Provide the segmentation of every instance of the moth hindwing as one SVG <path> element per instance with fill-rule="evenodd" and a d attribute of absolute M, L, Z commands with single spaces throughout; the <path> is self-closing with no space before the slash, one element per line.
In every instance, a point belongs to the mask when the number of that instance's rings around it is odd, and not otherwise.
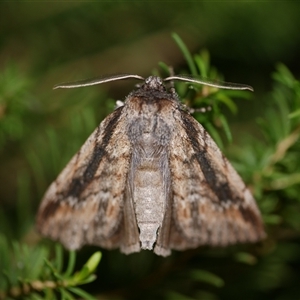
<path fill-rule="evenodd" d="M 119 247 L 122 252 L 127 254 L 145 249 L 153 250 L 157 255 L 168 256 L 172 249 L 181 250 L 197 247 L 201 245 L 223 246 L 239 242 L 257 242 L 265 236 L 262 220 L 254 199 L 237 173 L 202 126 L 182 108 L 176 93 L 167 91 L 160 78 L 151 76 L 145 80 L 142 86 L 128 95 L 124 103 L 103 120 L 57 178 L 50 186 L 43 199 L 37 215 L 37 229 L 44 235 L 60 242 L 68 249 L 77 249 L 86 244 L 96 245 L 110 249 Z M 139 76 L 127 74 L 99 80 L 96 83 L 127 78 L 143 79 Z M 56 87 L 73 87 L 91 85 L 89 81 L 80 83 L 60 85 Z"/>

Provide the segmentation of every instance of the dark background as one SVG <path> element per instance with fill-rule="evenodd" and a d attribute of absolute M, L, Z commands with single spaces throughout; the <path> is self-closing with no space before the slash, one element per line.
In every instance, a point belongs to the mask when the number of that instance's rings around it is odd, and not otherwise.
<path fill-rule="evenodd" d="M 203 48 L 209 51 L 212 64 L 223 74 L 226 81 L 250 84 L 256 90 L 250 101 L 237 101 L 239 114 L 228 116 L 233 129 L 234 144 L 243 137 L 245 127 L 257 137 L 256 117 L 263 117 L 265 108 L 270 106 L 269 94 L 272 89 L 272 75 L 278 62 L 285 64 L 297 79 L 300 74 L 299 52 L 300 48 L 300 6 L 298 1 L 210 1 L 157 1 L 43 2 L 20 2 L 0 2 L 0 165 L 0 230 L 5 236 L 34 245 L 39 239 L 34 230 L 34 216 L 40 200 L 47 187 L 96 126 L 114 108 L 114 102 L 107 99 L 123 99 L 132 89 L 135 84 L 130 81 L 116 82 L 87 89 L 56 91 L 51 90 L 54 84 L 114 73 L 130 73 L 148 77 L 161 61 L 173 66 L 177 71 L 188 70 L 183 56 L 171 36 L 174 31 L 183 39 L 191 53 L 199 53 Z M 300 290 L 297 283 L 300 265 L 299 240 L 288 242 L 283 248 L 263 251 L 257 250 L 261 246 L 231 248 L 227 251 L 204 249 L 173 254 L 171 258 L 160 258 L 146 251 L 126 257 L 117 251 L 103 251 L 104 256 L 99 266 L 97 284 L 87 286 L 91 293 L 104 295 L 105 299 L 152 299 L 156 297 L 167 299 L 300 299 Z M 209 271 L 223 279 L 226 284 L 222 287 L 192 279 L 190 271 L 194 268 Z M 255 266 L 238 263 L 233 257 L 245 251 L 259 257 Z M 88 248 L 81 252 L 82 260 L 96 249 Z M 287 255 L 287 262 L 279 263 L 281 256 Z M 293 257 L 293 263 L 289 263 L 289 257 Z"/>

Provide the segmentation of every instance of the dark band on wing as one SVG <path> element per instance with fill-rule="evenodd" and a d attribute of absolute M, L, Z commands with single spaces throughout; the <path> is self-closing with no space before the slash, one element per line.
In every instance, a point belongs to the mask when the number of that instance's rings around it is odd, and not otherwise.
<path fill-rule="evenodd" d="M 83 174 L 79 177 L 71 179 L 73 180 L 68 190 L 64 193 L 64 197 L 72 196 L 74 197 L 78 197 L 86 187 L 92 181 L 102 159 L 105 155 L 107 146 L 109 142 L 117 124 L 122 112 L 122 107 L 113 112 L 113 115 L 106 127 L 103 131 L 105 133 L 102 140 L 102 144 L 96 144 L 92 155 L 89 161 Z"/>
<path fill-rule="evenodd" d="M 56 196 L 59 201 L 48 201 L 42 211 L 39 213 L 37 222 L 38 228 L 42 228 L 41 224 L 50 217 L 54 215 L 61 206 L 62 201 L 66 198 L 70 196 L 76 197 L 79 203 L 81 199 L 79 196 L 80 194 L 93 179 L 96 172 L 102 159 L 105 154 L 105 150 L 109 142 L 117 124 L 122 112 L 122 107 L 113 112 L 112 117 L 104 130 L 105 134 L 100 145 L 97 145 L 98 137 L 95 138 L 95 144 L 93 153 L 90 159 L 82 176 L 76 177 L 78 178 L 73 178 L 71 183 L 69 187 L 65 192 Z"/>
<path fill-rule="evenodd" d="M 56 210 L 60 207 L 60 203 L 56 201 L 49 201 L 51 202 L 47 202 L 45 208 L 39 212 L 37 220 L 37 225 L 39 229 L 41 225 L 42 225 L 44 221 L 55 214 Z"/>
<path fill-rule="evenodd" d="M 182 115 L 182 121 L 184 125 L 185 130 L 195 152 L 194 156 L 197 160 L 203 173 L 206 180 L 211 189 L 216 195 L 221 202 L 241 202 L 244 200 L 239 197 L 232 191 L 224 174 L 220 174 L 220 171 L 215 169 L 209 158 L 207 156 L 208 149 L 203 148 L 199 143 L 199 131 L 195 128 L 194 123 L 191 119 L 191 117 L 184 112 Z M 206 144 L 207 135 L 202 136 Z"/>

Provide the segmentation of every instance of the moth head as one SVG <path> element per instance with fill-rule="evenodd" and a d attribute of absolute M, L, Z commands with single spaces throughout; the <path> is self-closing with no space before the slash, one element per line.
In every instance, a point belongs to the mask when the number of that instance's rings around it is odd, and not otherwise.
<path fill-rule="evenodd" d="M 147 90 L 155 90 L 164 91 L 166 90 L 164 86 L 163 81 L 160 77 L 154 76 L 149 76 L 149 77 L 145 79 L 144 84 L 142 87 L 142 89 Z"/>

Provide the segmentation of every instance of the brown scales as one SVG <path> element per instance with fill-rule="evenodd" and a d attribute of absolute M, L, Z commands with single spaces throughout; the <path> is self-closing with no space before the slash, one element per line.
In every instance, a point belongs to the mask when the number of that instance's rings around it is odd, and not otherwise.
<path fill-rule="evenodd" d="M 239 176 L 201 125 L 182 109 L 175 91 L 167 92 L 160 77 L 148 77 L 143 86 L 129 95 L 124 104 L 103 120 L 47 191 L 42 201 L 37 217 L 37 228 L 44 235 L 61 242 L 66 248 L 77 249 L 86 244 L 98 245 L 105 248 L 119 248 L 126 254 L 139 251 L 143 248 L 153 249 L 156 254 L 166 256 L 170 254 L 172 249 L 182 250 L 203 245 L 223 246 L 239 242 L 255 242 L 261 240 L 265 235 L 260 214 L 254 199 Z M 57 87 L 74 87 L 90 85 L 114 80 L 130 78 L 143 79 L 139 76 L 125 74 L 95 81 L 61 85 Z M 167 79 L 196 81 L 188 77 L 175 76 Z M 233 85 L 233 89 L 251 89 L 247 86 Z M 230 88 L 226 85 L 217 87 Z"/>

